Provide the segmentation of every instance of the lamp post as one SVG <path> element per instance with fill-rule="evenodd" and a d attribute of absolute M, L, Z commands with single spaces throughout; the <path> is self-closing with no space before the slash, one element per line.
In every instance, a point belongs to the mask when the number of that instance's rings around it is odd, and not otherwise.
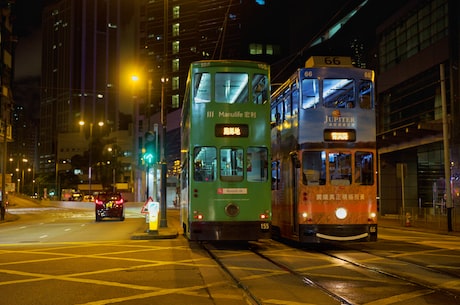
<path fill-rule="evenodd" d="M 160 227 L 167 227 L 167 217 L 166 213 L 167 205 L 166 201 L 167 189 L 166 185 L 167 183 L 167 166 L 165 146 L 166 146 L 167 121 L 167 110 L 165 102 L 165 85 L 168 80 L 166 77 L 162 77 L 161 80 L 162 84 L 161 95 L 161 122 L 162 126 L 161 149 L 161 206 L 160 210 L 161 212 L 160 223 Z"/>
<path fill-rule="evenodd" d="M 139 180 L 140 179 L 139 168 L 139 159 L 140 155 L 139 148 L 139 107 L 137 97 L 137 92 L 138 88 L 137 87 L 139 80 L 139 75 L 131 75 L 132 90 L 133 106 L 133 148 L 132 173 L 133 192 L 134 194 L 135 200 L 141 198 L 141 190 L 140 186 L 142 185 Z"/>
<path fill-rule="evenodd" d="M 166 204 L 167 189 L 166 185 L 167 181 L 167 165 L 165 147 L 166 143 L 167 121 L 167 110 L 165 96 L 165 86 L 169 79 L 166 76 L 167 53 L 168 37 L 168 0 L 164 0 L 163 3 L 164 12 L 163 13 L 163 35 L 164 39 L 163 44 L 163 76 L 161 79 L 162 86 L 161 89 L 161 120 L 163 131 L 162 130 L 161 149 L 161 202 L 160 209 L 161 213 L 160 222 L 160 227 L 167 227 L 167 202 Z"/>
<path fill-rule="evenodd" d="M 16 160 L 17 164 L 15 170 L 16 174 L 17 188 L 18 195 L 20 193 L 24 193 L 25 169 L 25 165 L 29 160 L 25 158 L 20 159 L 22 160 L 18 159 Z M 10 163 L 14 161 L 14 159 L 13 158 L 9 158 Z M 29 168 L 27 168 L 27 171 L 29 172 L 32 170 Z"/>
<path fill-rule="evenodd" d="M 89 123 L 89 156 L 88 175 L 88 181 L 89 195 L 92 195 L 92 151 L 93 131 L 93 122 Z M 96 124 L 101 127 L 105 124 L 101 121 L 100 121 Z M 85 121 L 80 121 L 79 124 L 80 126 L 84 126 L 85 125 Z"/>

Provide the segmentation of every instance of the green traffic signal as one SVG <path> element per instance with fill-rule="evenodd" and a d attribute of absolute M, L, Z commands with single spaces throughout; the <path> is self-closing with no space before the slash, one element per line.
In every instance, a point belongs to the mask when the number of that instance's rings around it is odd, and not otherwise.
<path fill-rule="evenodd" d="M 156 161 L 154 161 L 154 157 L 152 153 L 150 153 L 146 152 L 144 155 L 144 160 L 145 160 L 147 164 L 152 164 Z"/>
<path fill-rule="evenodd" d="M 145 133 L 144 138 L 144 151 L 143 158 L 146 163 L 150 165 L 156 163 L 157 161 L 156 137 L 156 133 L 152 132 L 153 131 L 149 131 Z"/>

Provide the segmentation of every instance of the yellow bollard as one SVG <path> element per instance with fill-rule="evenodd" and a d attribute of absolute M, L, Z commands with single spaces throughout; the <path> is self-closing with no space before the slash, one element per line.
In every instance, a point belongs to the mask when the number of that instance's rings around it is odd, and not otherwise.
<path fill-rule="evenodd" d="M 406 219 L 405 224 L 406 227 L 410 227 L 411 225 L 411 216 L 409 212 L 407 212 L 405 216 Z"/>

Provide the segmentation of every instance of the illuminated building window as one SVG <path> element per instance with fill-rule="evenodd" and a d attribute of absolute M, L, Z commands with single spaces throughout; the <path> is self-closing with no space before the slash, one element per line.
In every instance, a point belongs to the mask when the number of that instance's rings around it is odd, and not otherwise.
<path fill-rule="evenodd" d="M 180 12 L 180 6 L 174 6 L 172 12 L 173 19 L 178 18 L 179 18 Z"/>
<path fill-rule="evenodd" d="M 179 98 L 179 94 L 174 94 L 176 95 L 172 95 L 172 108 L 178 108 L 180 107 Z"/>
<path fill-rule="evenodd" d="M 266 54 L 269 55 L 273 55 L 273 46 L 269 44 L 269 45 L 266 46 Z"/>
<path fill-rule="evenodd" d="M 172 87 L 172 90 L 178 90 L 179 88 L 179 78 L 178 76 L 174 76 L 172 79 L 172 84 L 171 82 Z"/>
<path fill-rule="evenodd" d="M 179 34 L 180 24 L 178 23 L 176 23 L 172 25 L 172 36 L 175 37 L 179 36 Z"/>
<path fill-rule="evenodd" d="M 173 59 L 172 62 L 172 70 L 173 72 L 177 72 L 179 69 L 179 59 Z"/>
<path fill-rule="evenodd" d="M 250 54 L 253 55 L 258 55 L 263 53 L 263 45 L 261 44 L 252 43 L 249 47 L 250 49 Z"/>
<path fill-rule="evenodd" d="M 173 54 L 177 54 L 179 51 L 179 41 L 174 41 L 172 44 L 172 52 Z"/>

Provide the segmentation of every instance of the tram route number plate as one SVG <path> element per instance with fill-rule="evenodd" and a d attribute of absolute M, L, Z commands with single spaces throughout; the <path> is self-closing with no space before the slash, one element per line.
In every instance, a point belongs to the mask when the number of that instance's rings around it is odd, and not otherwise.
<path fill-rule="evenodd" d="M 268 223 L 261 223 L 261 230 L 269 230 L 270 228 L 270 224 Z"/>

